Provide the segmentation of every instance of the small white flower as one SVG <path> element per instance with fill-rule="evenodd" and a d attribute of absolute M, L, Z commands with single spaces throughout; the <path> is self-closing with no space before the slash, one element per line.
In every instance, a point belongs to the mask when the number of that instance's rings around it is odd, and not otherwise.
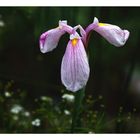
<path fill-rule="evenodd" d="M 65 115 L 70 115 L 70 111 L 66 110 L 64 110 Z"/>
<path fill-rule="evenodd" d="M 38 119 L 33 120 L 32 123 L 33 126 L 39 127 L 41 122 L 40 119 L 36 118 Z"/>
<path fill-rule="evenodd" d="M 24 116 L 29 117 L 30 116 L 30 112 L 26 111 L 24 112 Z"/>
<path fill-rule="evenodd" d="M 62 96 L 62 100 L 63 99 L 69 102 L 74 102 L 75 97 L 73 96 L 75 95 L 65 94 Z"/>
<path fill-rule="evenodd" d="M 0 27 L 3 27 L 5 24 L 1 19 L 0 22 Z"/>
<path fill-rule="evenodd" d="M 17 114 L 23 110 L 23 107 L 19 105 L 15 104 L 17 105 L 15 105 L 11 108 L 10 112 L 14 114 Z"/>
<path fill-rule="evenodd" d="M 11 96 L 10 92 L 7 91 L 4 93 L 5 97 L 11 97 Z"/>
<path fill-rule="evenodd" d="M 50 97 L 44 96 L 42 96 L 40 97 L 42 101 L 45 101 L 52 102 L 52 98 Z"/>
<path fill-rule="evenodd" d="M 50 104 L 54 103 L 53 102 L 52 98 L 50 97 L 45 96 L 41 96 L 40 98 L 41 100 L 49 103 Z"/>
<path fill-rule="evenodd" d="M 13 116 L 13 120 L 17 121 L 19 119 L 18 116 Z"/>
<path fill-rule="evenodd" d="M 41 100 L 46 101 L 47 99 L 47 97 L 45 96 L 41 96 Z"/>

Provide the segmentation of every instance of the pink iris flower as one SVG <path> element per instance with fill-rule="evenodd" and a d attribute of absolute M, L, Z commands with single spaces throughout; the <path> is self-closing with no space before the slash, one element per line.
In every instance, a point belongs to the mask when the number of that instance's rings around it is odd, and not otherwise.
<path fill-rule="evenodd" d="M 61 37 L 63 35 L 67 32 L 70 36 L 70 39 L 67 45 L 65 53 L 62 60 L 61 67 L 61 80 L 65 87 L 70 91 L 75 92 L 81 89 L 86 86 L 89 77 L 90 71 L 87 54 L 86 53 L 85 46 L 87 46 L 87 41 L 89 37 L 90 32 L 94 30 L 95 31 L 105 38 L 108 42 L 117 47 L 123 46 L 127 40 L 129 36 L 129 31 L 120 29 L 118 26 L 104 23 L 99 23 L 98 19 L 95 16 L 93 23 L 88 26 L 85 30 L 81 27 L 83 26 L 78 25 L 74 27 L 67 25 L 67 21 L 59 21 L 59 26 L 44 33 L 40 36 L 40 49 L 42 53 L 46 53 L 51 51 L 56 48 Z M 81 36 L 75 31 L 79 28 Z"/>

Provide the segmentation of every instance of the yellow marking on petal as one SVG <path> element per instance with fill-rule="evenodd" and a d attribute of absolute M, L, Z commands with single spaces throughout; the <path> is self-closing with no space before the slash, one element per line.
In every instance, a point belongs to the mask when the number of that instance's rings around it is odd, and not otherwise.
<path fill-rule="evenodd" d="M 79 39 L 74 38 L 73 40 L 72 38 L 72 45 L 75 46 L 77 44 L 78 40 Z"/>
<path fill-rule="evenodd" d="M 100 27 L 105 26 L 109 25 L 108 24 L 102 23 L 98 23 L 98 24 Z"/>

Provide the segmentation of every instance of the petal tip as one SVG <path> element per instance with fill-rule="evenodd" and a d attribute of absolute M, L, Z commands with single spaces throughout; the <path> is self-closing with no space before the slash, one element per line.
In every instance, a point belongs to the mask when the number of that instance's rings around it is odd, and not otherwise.
<path fill-rule="evenodd" d="M 67 26 L 67 20 L 59 20 L 59 26 L 61 26 L 61 24 L 66 24 Z"/>
<path fill-rule="evenodd" d="M 125 40 L 127 41 L 129 37 L 130 33 L 128 30 L 124 30 L 125 36 Z"/>
<path fill-rule="evenodd" d="M 74 88 L 65 88 L 68 90 L 74 93 L 80 90 L 81 88 L 76 89 Z"/>
<path fill-rule="evenodd" d="M 116 47 L 120 47 L 124 46 L 129 37 L 130 33 L 128 30 L 123 30 L 124 34 L 123 40 L 119 43 L 121 44 L 116 45 Z"/>
<path fill-rule="evenodd" d="M 100 23 L 99 22 L 98 18 L 96 17 L 94 17 L 93 23 L 96 24 Z"/>

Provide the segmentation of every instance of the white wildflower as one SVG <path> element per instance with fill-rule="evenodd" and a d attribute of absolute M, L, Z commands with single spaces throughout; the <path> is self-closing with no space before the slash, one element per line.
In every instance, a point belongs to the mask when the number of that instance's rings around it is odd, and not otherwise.
<path fill-rule="evenodd" d="M 13 116 L 13 120 L 17 121 L 19 119 L 18 116 Z"/>
<path fill-rule="evenodd" d="M 4 93 L 5 97 L 11 97 L 11 96 L 10 92 L 7 91 Z"/>
<path fill-rule="evenodd" d="M 15 105 L 11 108 L 10 112 L 14 114 L 17 114 L 23 110 L 23 107 L 19 105 L 15 104 L 17 105 Z"/>
<path fill-rule="evenodd" d="M 33 120 L 32 123 L 33 126 L 39 127 L 41 122 L 40 119 L 36 118 L 38 119 Z"/>
<path fill-rule="evenodd" d="M 44 101 L 48 100 L 47 99 L 47 97 L 45 96 L 41 96 L 41 100 Z"/>
<path fill-rule="evenodd" d="M 42 101 L 45 101 L 52 102 L 52 98 L 50 97 L 44 96 L 42 96 L 40 97 Z"/>
<path fill-rule="evenodd" d="M 41 100 L 44 101 L 48 101 L 46 102 L 52 103 L 53 101 L 51 97 L 43 96 L 41 96 Z"/>
<path fill-rule="evenodd" d="M 1 19 L 0 22 L 0 27 L 3 27 L 5 24 Z"/>
<path fill-rule="evenodd" d="M 64 110 L 65 115 L 70 115 L 70 111 L 66 110 Z"/>
<path fill-rule="evenodd" d="M 68 102 L 74 102 L 75 97 L 73 96 L 75 95 L 65 94 L 62 96 L 62 99 L 66 100 Z"/>
<path fill-rule="evenodd" d="M 30 116 L 30 112 L 26 111 L 24 112 L 24 116 L 29 117 Z"/>

